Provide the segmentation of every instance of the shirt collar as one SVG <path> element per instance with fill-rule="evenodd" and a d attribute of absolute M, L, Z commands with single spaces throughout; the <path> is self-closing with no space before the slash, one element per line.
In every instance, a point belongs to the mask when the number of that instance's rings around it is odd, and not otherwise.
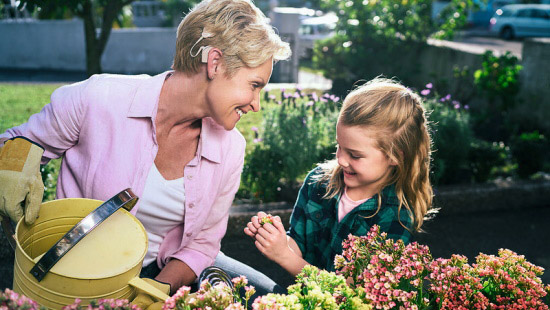
<path fill-rule="evenodd" d="M 161 90 L 167 75 L 172 73 L 174 71 L 167 71 L 155 76 L 144 79 L 136 91 L 131 105 L 126 116 L 130 117 L 155 117 Z"/>
<path fill-rule="evenodd" d="M 216 163 L 221 163 L 222 151 L 222 138 L 227 132 L 223 127 L 219 125 L 210 117 L 207 117 L 202 119 L 201 131 L 198 150 L 198 155 Z"/>

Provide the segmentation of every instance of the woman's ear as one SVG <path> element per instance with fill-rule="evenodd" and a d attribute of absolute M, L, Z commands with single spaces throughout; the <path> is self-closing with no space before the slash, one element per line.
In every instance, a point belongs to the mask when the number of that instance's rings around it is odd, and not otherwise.
<path fill-rule="evenodd" d="M 223 54 L 221 50 L 217 48 L 211 47 L 213 48 L 209 48 L 208 52 L 207 61 L 206 66 L 207 64 L 207 78 L 210 80 L 214 79 L 216 75 L 220 74 L 220 72 L 223 72 L 223 68 L 222 59 Z"/>

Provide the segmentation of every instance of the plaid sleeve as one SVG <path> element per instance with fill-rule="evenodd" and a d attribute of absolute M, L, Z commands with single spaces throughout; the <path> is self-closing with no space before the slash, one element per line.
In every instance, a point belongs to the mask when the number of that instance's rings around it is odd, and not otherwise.
<path fill-rule="evenodd" d="M 296 242 L 302 253 L 302 256 L 304 256 L 306 248 L 305 249 L 306 231 L 306 214 L 305 209 L 307 205 L 309 199 L 309 195 L 310 187 L 314 185 L 311 184 L 311 176 L 315 170 L 311 171 L 304 181 L 304 182 L 300 190 L 295 204 L 291 215 L 289 229 L 286 234 L 291 237 Z"/>

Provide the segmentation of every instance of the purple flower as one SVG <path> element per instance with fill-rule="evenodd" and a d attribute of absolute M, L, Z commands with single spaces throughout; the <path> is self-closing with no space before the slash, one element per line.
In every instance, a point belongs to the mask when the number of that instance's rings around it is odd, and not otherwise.
<path fill-rule="evenodd" d="M 314 105 L 314 101 L 308 101 L 306 104 L 306 106 L 313 106 Z"/>
<path fill-rule="evenodd" d="M 264 140 L 261 138 L 255 138 L 253 141 L 254 143 L 258 143 Z"/>
<path fill-rule="evenodd" d="M 451 99 L 451 95 L 449 94 L 446 95 L 446 96 L 440 99 L 440 102 L 444 102 L 449 100 Z"/>
<path fill-rule="evenodd" d="M 292 96 L 291 94 L 283 92 L 282 95 L 284 99 L 287 99 Z"/>
<path fill-rule="evenodd" d="M 295 92 L 293 96 L 293 97 L 297 99 L 300 98 L 301 98 L 301 96 L 299 92 Z"/>
<path fill-rule="evenodd" d="M 276 96 L 272 94 L 270 96 L 269 94 L 269 99 L 274 100 L 276 99 Z"/>
<path fill-rule="evenodd" d="M 256 126 L 252 126 L 251 129 L 252 131 L 257 132 L 258 132 L 258 128 Z"/>
<path fill-rule="evenodd" d="M 303 88 L 299 85 L 296 85 L 296 90 L 299 92 L 301 92 Z"/>
<path fill-rule="evenodd" d="M 432 83 L 428 83 L 428 85 L 427 83 L 425 87 L 428 89 L 430 89 L 434 86 L 433 85 Z"/>
<path fill-rule="evenodd" d="M 429 89 L 425 89 L 421 91 L 421 95 L 426 96 L 430 94 L 430 90 Z"/>
<path fill-rule="evenodd" d="M 316 93 L 314 91 L 311 95 L 312 98 L 314 102 L 317 102 L 319 99 Z"/>
<path fill-rule="evenodd" d="M 469 110 L 470 106 L 469 108 L 469 105 L 464 105 L 464 109 Z"/>
<path fill-rule="evenodd" d="M 278 102 L 277 100 L 277 104 L 280 105 L 283 103 L 279 100 Z"/>

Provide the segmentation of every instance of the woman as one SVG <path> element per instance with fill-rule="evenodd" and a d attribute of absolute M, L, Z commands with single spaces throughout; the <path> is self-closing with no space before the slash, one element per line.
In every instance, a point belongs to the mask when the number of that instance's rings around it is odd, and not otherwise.
<path fill-rule="evenodd" d="M 95 75 L 85 81 L 57 89 L 41 112 L 30 117 L 27 123 L 10 129 L 0 136 L 0 144 L 15 137 L 23 137 L 43 147 L 42 165 L 54 158 L 63 157 L 57 185 L 57 198 L 82 197 L 105 200 L 129 186 L 141 198 L 132 211 L 146 228 L 150 242 L 143 273 L 170 285 L 171 294 L 181 286 L 193 283 L 202 270 L 213 263 L 220 249 L 220 242 L 226 230 L 229 208 L 238 188 L 243 164 L 245 140 L 235 128 L 236 123 L 249 112 L 257 112 L 260 108 L 260 91 L 270 78 L 274 61 L 288 58 L 291 49 L 274 32 L 262 13 L 249 0 L 205 0 L 197 5 L 183 20 L 178 28 L 173 70 L 154 76 Z M 32 172 L 22 169 L 14 174 L 15 168 L 0 164 L 0 177 L 12 178 L 9 184 L 23 184 L 20 179 L 35 177 L 37 164 L 32 165 L 32 158 L 42 151 L 34 145 L 22 152 L 8 151 L 8 142 L 3 149 L 4 158 L 18 154 L 28 155 Z M 14 197 L 25 197 L 27 193 L 40 191 L 40 186 L 4 186 L 0 194 L 8 201 L 15 201 Z M 19 200 L 11 205 L 0 205 L 0 214 L 9 215 L 16 221 L 22 214 Z M 27 222 L 32 222 L 38 203 L 26 206 Z M 28 142 L 20 138 L 8 141 L 11 149 Z M 220 257 L 221 264 L 229 258 Z"/>

